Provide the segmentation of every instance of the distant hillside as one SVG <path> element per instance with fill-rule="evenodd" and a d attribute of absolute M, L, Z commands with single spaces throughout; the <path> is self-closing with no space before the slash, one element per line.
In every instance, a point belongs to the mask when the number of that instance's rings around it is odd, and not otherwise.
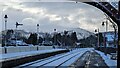
<path fill-rule="evenodd" d="M 70 34 L 73 32 L 76 32 L 77 33 L 77 37 L 78 39 L 82 39 L 94 34 L 94 33 L 88 31 L 84 29 L 78 28 L 71 28 L 67 30 L 69 35 Z M 33 33 L 31 32 L 27 32 L 23 30 L 16 30 L 18 31 L 14 30 L 15 32 L 19 32 L 20 33 L 24 36 L 29 37 L 30 33 Z M 43 32 L 39 32 L 39 36 L 43 37 L 44 35 L 44 33 Z M 51 33 L 51 36 L 55 35 L 53 34 L 55 33 Z M 2 37 L 1 33 L 0 36 L 1 37 Z M 63 35 L 63 32 L 59 32 L 62 33 Z M 4 32 L 4 31 L 3 30 L 3 32 Z"/>
<path fill-rule="evenodd" d="M 78 39 L 82 39 L 90 36 L 90 35 L 94 35 L 95 34 L 91 32 L 84 29 L 78 28 L 72 28 L 68 31 L 70 32 L 74 32 L 73 31 L 77 33 L 77 37 Z"/>

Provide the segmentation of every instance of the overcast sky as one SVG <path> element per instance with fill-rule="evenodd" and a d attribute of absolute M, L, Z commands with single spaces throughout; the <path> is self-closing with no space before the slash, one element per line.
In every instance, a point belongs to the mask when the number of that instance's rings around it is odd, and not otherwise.
<path fill-rule="evenodd" d="M 45 0 L 43 0 L 47 2 L 34 2 L 31 0 L 32 2 L 21 2 L 23 1 L 18 2 L 14 2 L 15 0 L 10 0 L 12 1 L 4 2 L 0 2 L 0 10 L 1 14 L 0 17 L 1 21 L 0 23 L 3 25 L 0 25 L 2 31 L 4 28 L 4 18 L 3 18 L 6 13 L 8 16 L 7 28 L 10 29 L 15 29 L 15 22 L 18 22 L 23 24 L 23 26 L 19 26 L 18 29 L 24 29 L 26 31 L 36 32 L 36 24 L 40 24 L 40 31 L 45 32 L 53 32 L 54 27 L 58 31 L 62 31 L 66 29 L 73 28 L 80 28 L 85 29 L 89 31 L 94 32 L 95 29 L 99 28 L 101 32 L 102 31 L 105 31 L 105 27 L 102 27 L 101 22 L 106 20 L 103 18 L 105 18 L 104 13 L 100 10 L 90 5 L 84 4 L 84 3 L 66 2 L 48 2 Z M 109 28 L 108 28 L 110 31 L 114 29 L 113 28 L 109 26 Z M 111 24 L 110 22 L 109 25 Z M 51 0 L 53 1 L 55 0 Z M 61 0 L 63 1 L 65 0 Z M 19 0 L 16 0 L 17 1 Z"/>

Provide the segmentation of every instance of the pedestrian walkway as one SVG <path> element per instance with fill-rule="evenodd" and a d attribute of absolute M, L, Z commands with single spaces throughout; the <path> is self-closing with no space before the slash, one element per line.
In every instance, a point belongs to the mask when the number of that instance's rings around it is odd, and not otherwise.
<path fill-rule="evenodd" d="M 107 65 L 108 66 L 110 67 L 108 68 L 117 68 L 117 60 L 113 60 L 111 59 L 109 54 L 105 55 L 103 52 L 96 50 L 95 50 L 101 57 L 102 55 L 102 57 L 104 61 Z"/>
<path fill-rule="evenodd" d="M 90 51 L 88 51 L 83 55 L 74 63 L 70 66 L 73 66 L 77 68 L 95 68 L 102 67 L 100 68 L 104 67 L 102 68 L 108 68 L 107 64 L 105 63 L 103 58 L 100 56 L 102 55 L 100 55 L 94 50 Z"/>
<path fill-rule="evenodd" d="M 65 49 L 52 49 L 50 50 L 44 50 L 34 51 L 26 52 L 12 53 L 4 54 L 0 54 L 0 63 L 2 63 L 2 66 L 6 68 L 6 66 L 7 64 L 7 67 L 11 67 L 19 65 L 25 63 L 40 59 L 41 59 L 52 56 L 58 54 L 63 53 L 69 51 Z"/>
<path fill-rule="evenodd" d="M 49 50 L 42 50 L 36 51 L 22 52 L 12 53 L 4 54 L 0 54 L 0 63 L 2 61 L 14 59 L 20 58 L 24 57 L 31 56 L 39 54 L 49 53 L 54 52 L 65 50 L 66 49 L 53 49 Z"/>

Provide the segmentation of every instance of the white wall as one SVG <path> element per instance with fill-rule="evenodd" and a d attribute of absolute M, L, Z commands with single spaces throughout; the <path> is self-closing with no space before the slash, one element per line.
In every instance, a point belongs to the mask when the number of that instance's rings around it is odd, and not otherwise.
<path fill-rule="evenodd" d="M 0 47 L 0 54 L 4 54 L 5 53 L 5 49 L 2 47 Z"/>
<path fill-rule="evenodd" d="M 12 46 L 6 47 L 7 49 L 7 53 L 11 53 L 22 52 L 35 51 L 37 51 L 37 47 L 38 49 L 39 50 L 46 50 L 53 49 L 53 47 L 51 46 L 16 46 L 18 47 Z M 5 48 L 4 47 L 0 47 L 0 54 L 4 54 L 5 52 Z"/>

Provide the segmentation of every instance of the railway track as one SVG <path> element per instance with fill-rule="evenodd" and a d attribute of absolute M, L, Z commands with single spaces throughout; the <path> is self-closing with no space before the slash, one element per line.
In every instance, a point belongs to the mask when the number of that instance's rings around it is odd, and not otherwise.
<path fill-rule="evenodd" d="M 86 52 L 85 50 L 83 51 L 79 49 L 80 50 L 74 50 L 70 52 L 62 54 L 57 55 L 47 58 L 35 61 L 31 62 L 21 65 L 17 66 L 17 68 L 28 68 L 32 67 L 37 68 L 43 68 L 47 67 L 58 68 L 65 66 L 69 66 L 71 64 L 70 61 L 74 60 L 80 57 L 81 55 L 82 54 Z M 16 67 L 15 66 L 15 68 L 16 68 Z"/>

